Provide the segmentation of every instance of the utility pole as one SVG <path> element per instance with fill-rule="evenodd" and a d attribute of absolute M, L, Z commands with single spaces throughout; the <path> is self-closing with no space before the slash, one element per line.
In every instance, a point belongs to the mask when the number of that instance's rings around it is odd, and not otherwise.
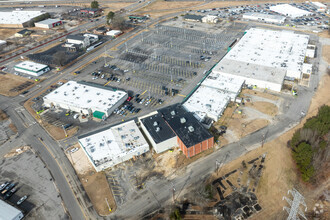
<path fill-rule="evenodd" d="M 107 198 L 105 198 L 105 200 L 107 204 L 109 212 L 111 212 L 112 211 L 108 202 Z"/>
<path fill-rule="evenodd" d="M 190 67 L 192 63 L 191 62 L 191 55 L 189 55 L 189 59 L 190 65 Z"/>
<path fill-rule="evenodd" d="M 176 190 L 174 186 L 173 182 L 171 182 L 172 186 L 172 194 L 173 204 L 175 201 L 175 190 Z"/>
<path fill-rule="evenodd" d="M 217 159 L 216 161 L 216 168 L 217 174 L 218 176 L 219 169 L 221 165 L 221 164 Z"/>
<path fill-rule="evenodd" d="M 305 205 L 305 213 L 307 210 L 307 206 L 305 202 L 304 203 L 304 198 L 294 187 L 292 190 L 288 190 L 288 194 L 292 193 L 290 194 L 293 196 L 293 200 L 290 199 L 284 196 L 282 199 L 283 201 L 284 199 L 289 203 L 290 207 L 291 208 L 289 208 L 285 206 L 282 209 L 287 211 L 289 215 L 287 218 L 287 220 L 295 220 L 299 219 L 299 215 L 300 216 L 306 220 L 308 220 L 307 219 L 304 214 L 300 209 L 300 205 L 301 203 L 304 207 Z"/>

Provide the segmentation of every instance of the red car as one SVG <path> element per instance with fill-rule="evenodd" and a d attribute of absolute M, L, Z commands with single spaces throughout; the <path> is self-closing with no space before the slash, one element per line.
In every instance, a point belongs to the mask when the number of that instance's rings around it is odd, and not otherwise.
<path fill-rule="evenodd" d="M 127 100 L 127 101 L 131 101 L 132 99 L 132 97 L 128 97 Z"/>

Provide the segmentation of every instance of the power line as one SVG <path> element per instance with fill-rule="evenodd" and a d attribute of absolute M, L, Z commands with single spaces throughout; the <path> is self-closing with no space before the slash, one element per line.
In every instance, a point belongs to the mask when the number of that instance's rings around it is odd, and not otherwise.
<path fill-rule="evenodd" d="M 305 213 L 307 210 L 307 206 L 305 202 L 304 203 L 304 198 L 297 190 L 293 188 L 292 190 L 288 190 L 288 194 L 292 193 L 291 194 L 294 200 L 292 200 L 284 196 L 282 199 L 283 201 L 284 199 L 289 203 L 290 207 L 291 208 L 289 208 L 285 206 L 282 209 L 287 211 L 289 215 L 287 219 L 288 220 L 299 220 L 299 216 L 300 216 L 306 220 L 308 220 L 307 219 L 304 214 L 301 210 L 300 208 L 300 204 L 303 204 L 301 205 L 305 206 Z"/>

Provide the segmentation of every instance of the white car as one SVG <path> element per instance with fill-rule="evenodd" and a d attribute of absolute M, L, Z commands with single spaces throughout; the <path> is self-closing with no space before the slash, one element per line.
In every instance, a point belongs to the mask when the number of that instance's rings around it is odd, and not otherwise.
<path fill-rule="evenodd" d="M 22 197 L 18 200 L 20 201 L 17 201 L 17 205 L 19 205 L 24 202 L 27 198 L 29 196 L 26 195 Z"/>
<path fill-rule="evenodd" d="M 71 148 L 70 152 L 73 153 L 79 150 L 78 149 L 77 147 L 72 149 Z"/>
<path fill-rule="evenodd" d="M 58 85 L 63 85 L 63 82 L 57 82 Z"/>

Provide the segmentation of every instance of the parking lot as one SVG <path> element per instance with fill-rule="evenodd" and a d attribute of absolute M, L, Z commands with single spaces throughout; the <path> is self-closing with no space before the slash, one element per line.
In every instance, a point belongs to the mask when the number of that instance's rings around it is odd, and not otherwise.
<path fill-rule="evenodd" d="M 52 177 L 43 162 L 33 153 L 29 150 L 26 151 L 16 156 L 1 158 L 0 183 L 1 184 L 7 181 L 16 184 L 15 186 L 16 192 L 5 201 L 20 209 L 29 219 L 48 219 L 50 215 L 59 219 L 69 219 L 61 205 L 62 201 L 55 187 Z M 28 198 L 20 205 L 16 204 L 19 199 L 27 194 Z M 0 199 L 4 199 L 3 194 Z"/>

